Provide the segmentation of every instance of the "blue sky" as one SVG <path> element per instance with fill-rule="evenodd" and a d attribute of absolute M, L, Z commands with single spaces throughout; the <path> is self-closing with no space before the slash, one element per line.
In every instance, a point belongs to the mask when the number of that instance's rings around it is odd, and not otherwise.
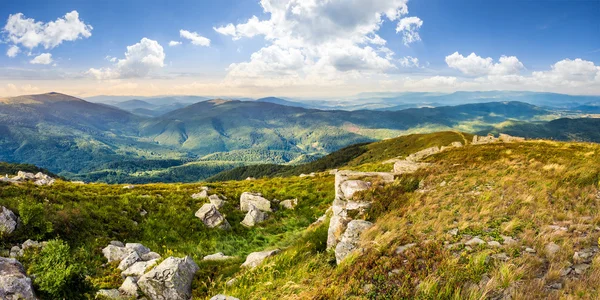
<path fill-rule="evenodd" d="M 0 93 L 8 95 L 55 90 L 83 96 L 102 94 L 177 94 L 257 96 L 274 95 L 306 97 L 323 96 L 343 96 L 361 92 L 396 91 L 444 91 L 497 89 L 547 91 L 575 94 L 600 94 L 600 0 L 569 1 L 393 0 L 357 0 L 305 1 L 293 0 L 233 1 L 80 1 L 9 1 L 0 7 L 3 25 L 0 61 Z M 59 25 L 60 34 L 43 28 L 74 11 L 78 14 L 73 23 Z M 11 22 L 8 17 L 18 15 L 18 22 Z M 27 28 L 36 22 L 40 22 L 38 29 Z M 170 42 L 182 43 L 169 47 Z"/>

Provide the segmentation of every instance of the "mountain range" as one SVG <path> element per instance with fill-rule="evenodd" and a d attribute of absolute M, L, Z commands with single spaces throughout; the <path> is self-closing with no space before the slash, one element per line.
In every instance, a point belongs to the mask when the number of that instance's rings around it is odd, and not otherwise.
<path fill-rule="evenodd" d="M 453 130 L 484 134 L 501 130 L 527 137 L 547 137 L 561 139 L 596 140 L 600 138 L 592 132 L 597 119 L 569 120 L 554 120 L 564 116 L 577 117 L 580 113 L 537 106 L 519 101 L 505 101 L 394 110 L 352 110 L 318 109 L 273 97 L 250 101 L 219 99 L 208 100 L 201 97 L 179 97 L 179 102 L 169 97 L 136 99 L 111 103 L 95 103 L 59 93 L 0 98 L 0 161 L 35 164 L 68 178 L 115 182 L 196 181 L 237 166 L 261 163 L 294 164 L 310 161 L 351 144 L 374 141 L 411 133 Z M 594 97 L 578 97 L 578 105 L 592 101 Z M 465 98 L 474 99 L 483 95 L 466 93 Z M 421 98 L 433 98 L 434 94 L 422 93 Z M 546 103 L 553 103 L 554 98 L 549 97 Z M 580 122 L 575 125 L 562 125 Z"/>

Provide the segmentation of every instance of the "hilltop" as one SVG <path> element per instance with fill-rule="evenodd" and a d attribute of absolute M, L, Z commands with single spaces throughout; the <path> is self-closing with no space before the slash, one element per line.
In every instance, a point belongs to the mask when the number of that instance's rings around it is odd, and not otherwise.
<path fill-rule="evenodd" d="M 219 211 L 232 227 L 227 231 L 210 228 L 194 215 L 202 206 L 215 200 L 202 198 L 203 184 L 153 184 L 132 186 L 70 183 L 59 180 L 51 186 L 0 184 L 0 203 L 22 217 L 28 213 L 26 207 L 45 210 L 3 242 L 5 250 L 30 238 L 46 241 L 60 236 L 81 261 L 88 261 L 82 274 L 90 275 L 88 285 L 80 291 L 91 295 L 98 289 L 118 288 L 122 282 L 119 270 L 107 263 L 100 251 L 112 240 L 143 244 L 163 257 L 188 255 L 198 264 L 199 270 L 192 283 L 192 294 L 201 300 L 223 293 L 240 299 L 285 298 L 430 298 L 441 299 L 472 298 L 553 299 L 574 297 L 595 298 L 597 291 L 599 219 L 597 214 L 600 197 L 600 148 L 597 144 L 513 139 L 495 141 L 457 132 L 441 132 L 436 134 L 412 135 L 358 146 L 330 154 L 339 170 L 335 176 L 329 169 L 299 176 L 292 174 L 271 174 L 259 179 L 205 183 L 208 193 L 226 201 Z M 267 221 L 248 227 L 239 223 L 248 216 L 239 207 L 243 192 L 259 192 L 271 203 Z M 343 246 L 328 247 L 333 219 L 340 207 L 358 235 L 339 236 Z M 250 252 L 280 249 L 254 268 L 240 267 Z M 30 271 L 40 270 L 36 264 L 36 251 L 20 259 Z M 218 252 L 235 258 L 204 262 L 203 257 Z M 40 281 L 35 281 L 38 293 L 47 298 Z M 474 145 L 473 140 L 491 142 Z M 283 199 L 298 199 L 285 204 Z M 409 165 L 418 167 L 404 170 Z"/>

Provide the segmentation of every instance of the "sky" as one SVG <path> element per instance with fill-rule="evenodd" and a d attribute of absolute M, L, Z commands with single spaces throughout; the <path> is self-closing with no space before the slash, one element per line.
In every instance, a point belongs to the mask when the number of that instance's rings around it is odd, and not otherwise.
<path fill-rule="evenodd" d="M 414 91 L 445 92 L 479 90 L 518 90 L 600 95 L 600 0 L 277 0 L 163 1 L 117 0 L 95 1 L 67 0 L 30 0 L 26 1 L 4 1 L 0 7 L 0 97 L 54 91 L 84 97 L 99 95 L 215 95 L 249 97 L 278 96 L 304 98 L 317 97 L 345 97 L 364 92 L 401 92 Z"/>

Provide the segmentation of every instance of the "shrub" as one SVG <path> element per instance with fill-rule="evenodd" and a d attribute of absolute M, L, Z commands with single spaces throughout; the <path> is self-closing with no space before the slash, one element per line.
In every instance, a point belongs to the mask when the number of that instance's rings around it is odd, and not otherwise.
<path fill-rule="evenodd" d="M 37 203 L 33 200 L 28 198 L 18 204 L 18 209 L 23 226 L 24 224 L 23 234 L 28 238 L 39 240 L 44 238 L 47 234 L 52 232 L 53 228 L 52 223 L 47 220 L 45 216 L 45 211 L 43 203 Z"/>

